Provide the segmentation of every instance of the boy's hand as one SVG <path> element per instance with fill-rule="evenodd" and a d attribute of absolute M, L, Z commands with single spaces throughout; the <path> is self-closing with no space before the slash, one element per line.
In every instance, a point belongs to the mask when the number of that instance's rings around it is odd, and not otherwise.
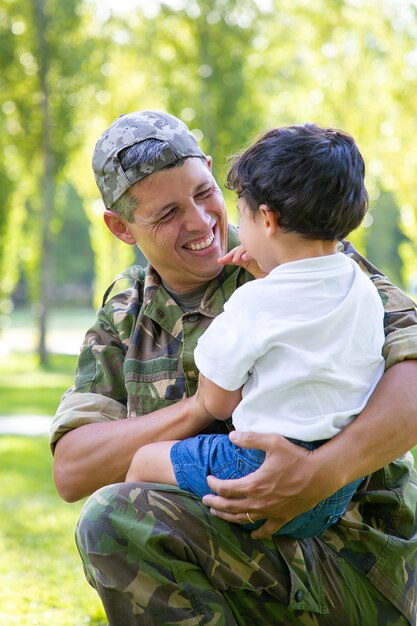
<path fill-rule="evenodd" d="M 218 259 L 218 263 L 222 265 L 232 264 L 233 265 L 243 267 L 248 271 L 256 278 L 262 278 L 266 276 L 266 272 L 261 269 L 258 264 L 253 258 L 249 256 L 244 247 L 240 244 L 234 248 L 225 255 Z"/>

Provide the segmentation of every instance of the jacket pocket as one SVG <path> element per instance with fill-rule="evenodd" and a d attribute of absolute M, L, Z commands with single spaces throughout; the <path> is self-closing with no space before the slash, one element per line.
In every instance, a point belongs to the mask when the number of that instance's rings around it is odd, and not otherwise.
<path fill-rule="evenodd" d="M 147 414 L 174 403 L 187 396 L 186 389 L 186 381 L 180 365 L 178 359 L 163 357 L 146 361 L 131 358 L 125 360 L 124 365 L 125 382 L 128 396 L 127 406 L 128 412 L 128 417 Z"/>

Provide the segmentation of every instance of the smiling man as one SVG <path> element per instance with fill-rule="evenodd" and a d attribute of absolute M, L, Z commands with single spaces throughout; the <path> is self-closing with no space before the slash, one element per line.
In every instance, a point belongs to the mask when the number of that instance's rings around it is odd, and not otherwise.
<path fill-rule="evenodd" d="M 211 159 L 193 158 L 188 157 L 180 167 L 161 171 L 135 183 L 128 193 L 138 206 L 130 221 L 114 209 L 105 211 L 104 218 L 109 229 L 121 240 L 132 245 L 137 244 L 147 259 L 152 259 L 152 266 L 163 279 L 164 285 L 175 291 L 186 292 L 210 280 L 219 274 L 221 269 L 217 261 L 226 252 L 227 238 L 227 223 L 223 196 L 211 173 Z"/>
<path fill-rule="evenodd" d="M 111 232 L 126 244 L 139 246 L 149 262 L 148 268 L 132 267 L 123 276 L 130 279 L 132 287 L 105 299 L 94 326 L 88 331 L 79 358 L 74 386 L 64 395 L 52 426 L 51 444 L 54 455 L 54 478 L 59 494 L 69 502 L 88 496 L 77 530 L 77 542 L 88 580 L 100 594 L 111 626 L 151 625 L 202 626 L 292 625 L 349 626 L 362 623 L 368 626 L 415 625 L 417 600 L 416 479 L 408 449 L 417 443 L 415 408 L 417 401 L 417 318 L 414 304 L 345 241 L 344 251 L 354 258 L 378 288 L 385 308 L 385 356 L 387 371 L 363 412 L 341 434 L 311 453 L 277 435 L 231 434 L 237 445 L 265 450 L 267 458 L 259 470 L 237 481 L 208 480 L 215 493 L 204 502 L 174 487 L 123 482 L 135 452 L 146 443 L 187 438 L 204 430 L 211 432 L 225 427 L 202 410 L 197 420 L 189 410 L 188 399 L 195 393 L 199 374 L 194 361 L 195 344 L 234 291 L 253 277 L 241 266 L 220 265 L 217 260 L 238 243 L 235 229 L 228 227 L 223 197 L 212 175 L 210 159 L 202 153 L 193 135 L 181 121 L 165 112 L 143 111 L 121 116 L 101 136 L 94 151 L 93 168 L 105 206 L 104 219 Z M 320 536 L 298 541 L 285 537 L 266 538 L 280 526 L 356 478 L 369 475 L 343 519 Z M 250 517 L 269 520 L 251 536 L 241 525 Z"/>

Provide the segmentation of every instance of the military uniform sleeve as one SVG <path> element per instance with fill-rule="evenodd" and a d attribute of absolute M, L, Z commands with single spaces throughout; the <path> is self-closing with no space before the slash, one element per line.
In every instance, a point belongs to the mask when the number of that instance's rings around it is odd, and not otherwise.
<path fill-rule="evenodd" d="M 132 324 L 131 316 L 125 314 L 129 300 L 129 293 L 123 292 L 112 299 L 99 311 L 95 324 L 87 333 L 79 355 L 74 384 L 63 396 L 51 426 L 50 439 L 52 450 L 61 436 L 70 430 L 89 423 L 126 418 L 126 391 L 124 379 L 123 366 Z"/>
<path fill-rule="evenodd" d="M 383 303 L 385 312 L 384 318 L 385 342 L 383 348 L 383 353 L 386 363 L 386 369 L 399 362 L 411 359 L 417 359 L 417 313 L 415 303 L 398 288 L 391 284 L 385 276 L 375 276 L 371 278 L 377 288 Z"/>
<path fill-rule="evenodd" d="M 126 407 L 122 404 L 104 396 L 96 393 L 78 393 L 71 389 L 62 399 L 58 408 L 51 426 L 50 437 L 50 445 L 53 453 L 56 443 L 65 433 L 76 428 L 90 423 L 107 421 L 126 418 L 127 414 Z"/>
<path fill-rule="evenodd" d="M 379 292 L 384 308 L 384 317 L 385 343 L 382 352 L 386 362 L 386 369 L 399 362 L 412 359 L 417 359 L 417 316 L 416 303 L 388 280 L 382 272 L 356 251 L 350 242 L 344 240 L 343 244 L 344 252 L 358 263 L 363 271 L 370 277 Z"/>

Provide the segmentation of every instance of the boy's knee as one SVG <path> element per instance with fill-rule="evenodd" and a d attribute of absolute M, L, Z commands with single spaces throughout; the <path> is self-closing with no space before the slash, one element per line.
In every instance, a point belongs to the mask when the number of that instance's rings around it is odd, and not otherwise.
<path fill-rule="evenodd" d="M 147 446 L 145 445 L 138 449 L 133 458 L 130 466 L 128 471 L 126 475 L 126 482 L 139 482 L 147 480 L 146 469 L 151 461 L 152 463 L 152 457 L 155 454 L 151 454 L 150 451 L 151 446 Z"/>

